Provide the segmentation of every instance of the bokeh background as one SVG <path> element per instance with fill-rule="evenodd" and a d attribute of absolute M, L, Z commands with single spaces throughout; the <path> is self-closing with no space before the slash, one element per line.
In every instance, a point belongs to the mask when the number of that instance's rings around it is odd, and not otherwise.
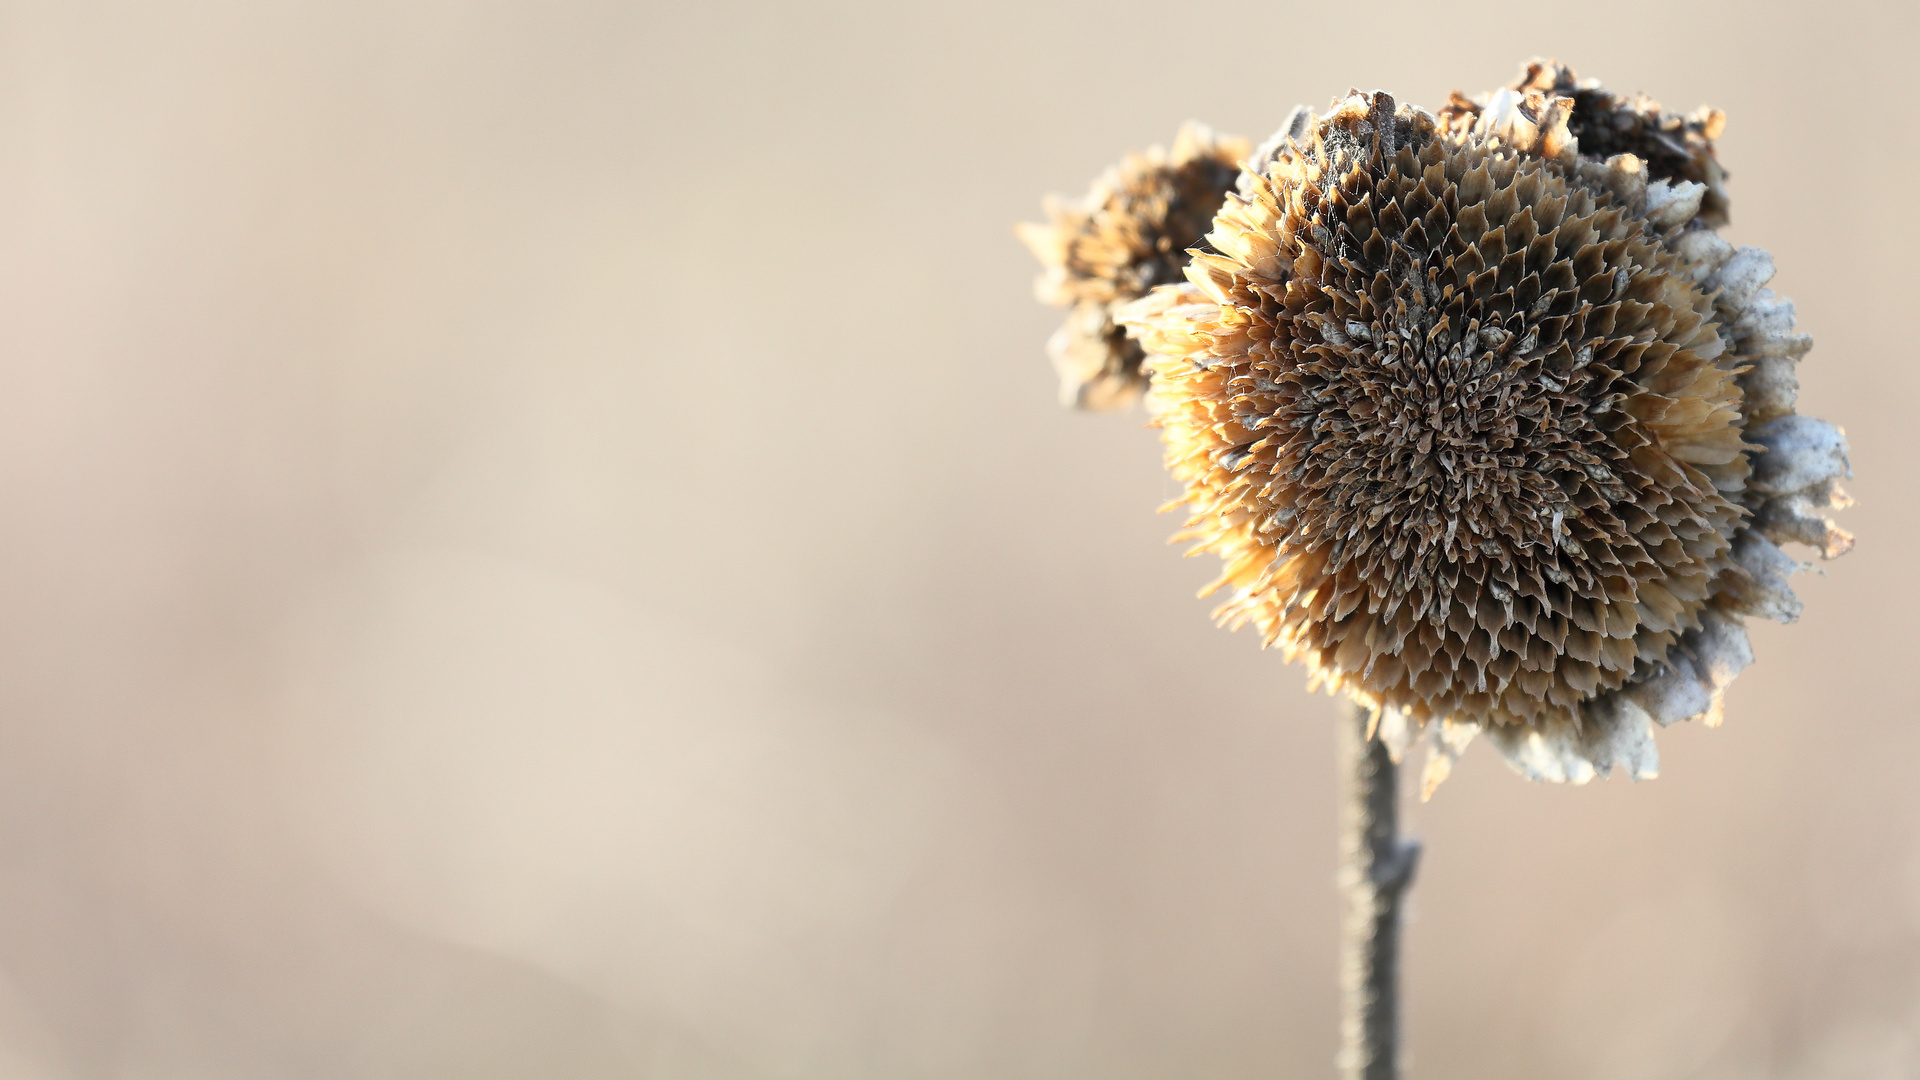
<path fill-rule="evenodd" d="M 1407 963 L 1412 1076 L 1464 1078 L 1893 1080 L 1920 1076 L 1920 725 L 1914 701 L 1916 395 L 1913 22 L 1897 3 L 1588 5 L 1011 3 L 131 2 L 0 3 L 0 1078 L 660 1077 L 716 1080 L 1328 1077 L 1335 1048 L 1334 704 L 1192 597 L 1214 568 L 1176 557 L 1154 435 L 1139 417 L 1062 413 L 1041 346 L 1059 316 L 1031 299 L 1034 266 L 1010 226 L 1191 117 L 1260 138 L 1294 106 L 1373 86 L 1423 104 L 1501 84 L 1537 52 L 1680 109 L 1724 107 L 1736 242 L 1768 246 L 1817 346 L 1803 366 L 1802 409 L 1845 424 L 1854 445 L 1857 551 L 1798 583 L 1808 611 L 1795 627 L 1760 626 L 1724 728 L 1667 731 L 1658 782 L 1533 787 L 1477 746 L 1434 802 L 1409 811 L 1430 848 L 1415 895 Z"/>

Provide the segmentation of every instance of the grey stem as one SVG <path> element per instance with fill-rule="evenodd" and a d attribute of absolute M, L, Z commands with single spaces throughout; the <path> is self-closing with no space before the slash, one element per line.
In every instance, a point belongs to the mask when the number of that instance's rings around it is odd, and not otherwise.
<path fill-rule="evenodd" d="M 1343 989 L 1341 1071 L 1348 1080 L 1393 1080 L 1399 1076 L 1398 974 L 1402 899 L 1412 880 L 1420 852 L 1418 842 L 1400 839 L 1397 829 L 1397 767 L 1380 739 L 1368 738 L 1371 710 L 1357 706 L 1340 722 L 1340 750 L 1343 779 L 1340 886 L 1346 902 L 1341 969 Z"/>

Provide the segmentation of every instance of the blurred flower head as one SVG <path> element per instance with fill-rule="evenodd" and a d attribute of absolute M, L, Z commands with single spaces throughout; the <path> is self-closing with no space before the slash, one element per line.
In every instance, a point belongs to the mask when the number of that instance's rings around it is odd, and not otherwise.
<path fill-rule="evenodd" d="M 1852 540 L 1828 520 L 1847 463 L 1840 430 L 1794 412 L 1794 364 L 1810 340 L 1793 332 L 1793 306 L 1762 287 L 1773 273 L 1765 251 L 1734 248 L 1712 231 L 1726 211 L 1712 148 L 1719 113 L 1672 119 L 1644 98 L 1627 103 L 1557 65 L 1535 62 L 1515 87 L 1452 103 L 1438 118 L 1379 93 L 1350 95 L 1321 117 L 1300 112 L 1258 153 L 1180 282 L 1126 306 L 1119 319 L 1145 345 L 1167 460 L 1190 516 L 1182 536 L 1223 558 L 1221 622 L 1249 625 L 1311 669 L 1313 681 L 1380 710 L 1383 735 L 1398 753 L 1423 729 L 1430 737 L 1429 792 L 1481 729 L 1529 777 L 1580 782 L 1619 766 L 1638 779 L 1658 772 L 1650 725 L 1695 717 L 1717 724 L 1724 688 L 1751 659 L 1743 618 L 1795 619 L 1800 607 L 1785 578 L 1799 565 L 1776 545 L 1793 540 L 1837 556 Z"/>
<path fill-rule="evenodd" d="M 1020 225 L 1017 233 L 1046 267 L 1035 288 L 1041 301 L 1071 308 L 1065 323 L 1048 342 L 1048 352 L 1060 376 L 1063 403 L 1096 411 L 1128 407 L 1139 399 L 1147 383 L 1143 350 L 1114 322 L 1112 311 L 1159 285 L 1180 281 L 1191 248 L 1204 245 L 1204 236 L 1249 151 L 1245 140 L 1222 137 L 1203 125 L 1189 122 L 1180 129 L 1169 153 L 1156 146 L 1107 170 L 1079 202 L 1049 199 L 1046 206 L 1050 223 Z"/>

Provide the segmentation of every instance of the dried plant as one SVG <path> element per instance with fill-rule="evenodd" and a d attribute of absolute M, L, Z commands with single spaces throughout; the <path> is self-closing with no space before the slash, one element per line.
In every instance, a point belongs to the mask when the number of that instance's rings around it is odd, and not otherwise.
<path fill-rule="evenodd" d="M 1718 725 L 1728 684 L 1752 659 L 1745 618 L 1797 619 L 1789 541 L 1834 558 L 1853 544 L 1829 515 L 1846 504 L 1847 444 L 1838 427 L 1795 413 L 1795 366 L 1811 339 L 1794 331 L 1794 305 L 1770 292 L 1771 256 L 1721 239 L 1729 202 L 1714 144 L 1726 120 L 1716 109 L 1675 116 L 1644 96 L 1624 98 L 1554 62 L 1533 60 L 1511 86 L 1470 98 L 1456 91 L 1437 115 L 1396 103 L 1388 94 L 1352 92 L 1321 115 L 1297 108 L 1228 185 L 1217 169 L 1230 143 L 1185 133 L 1173 156 L 1129 159 L 1077 207 L 1054 207 L 1054 224 L 1022 233 L 1049 269 L 1041 297 L 1077 307 L 1051 348 L 1074 404 L 1124 405 L 1143 386 L 1188 518 L 1180 538 L 1222 558 L 1220 622 L 1247 626 L 1311 669 L 1311 681 L 1351 699 L 1342 879 L 1348 892 L 1344 1066 L 1351 1077 L 1395 1076 L 1398 905 L 1419 854 L 1394 828 L 1395 763 L 1422 732 L 1430 748 L 1422 794 L 1430 794 L 1479 731 L 1529 778 L 1580 783 L 1619 767 L 1638 780 L 1658 773 L 1652 726 L 1691 718 Z M 1219 207 L 1204 238 L 1171 253 L 1172 221 L 1210 200 Z M 1177 171 L 1205 158 L 1207 182 Z"/>
<path fill-rule="evenodd" d="M 1047 269 L 1035 285 L 1041 301 L 1071 308 L 1067 320 L 1048 342 L 1048 352 L 1060 377 L 1063 404 L 1093 410 L 1122 409 L 1138 401 L 1147 384 L 1143 349 L 1114 322 L 1113 311 L 1159 285 L 1181 281 L 1191 248 L 1205 249 L 1205 236 L 1246 155 L 1247 141 L 1219 136 L 1204 125 L 1189 123 L 1180 128 L 1170 153 L 1156 146 L 1107 170 L 1080 201 L 1048 200 L 1049 224 L 1023 224 L 1017 232 Z"/>
<path fill-rule="evenodd" d="M 1836 427 L 1793 413 L 1793 367 L 1809 340 L 1792 332 L 1793 306 L 1761 287 L 1773 272 L 1765 251 L 1733 248 L 1708 226 L 1705 183 L 1657 176 L 1631 152 L 1593 160 L 1574 133 L 1579 99 L 1505 89 L 1439 119 L 1378 94 L 1352 94 L 1261 163 L 1246 195 L 1229 198 L 1183 284 L 1161 288 L 1120 315 L 1148 350 L 1169 469 L 1185 488 L 1189 539 L 1224 559 L 1222 622 L 1254 626 L 1330 688 L 1379 710 L 1396 751 L 1420 729 L 1431 732 L 1429 791 L 1479 729 L 1529 777 L 1580 782 L 1620 766 L 1638 779 L 1658 772 L 1650 725 L 1697 717 L 1718 724 L 1724 687 L 1751 659 L 1742 619 L 1753 614 L 1791 622 L 1800 609 L 1785 577 L 1799 566 L 1776 543 L 1794 539 L 1836 556 L 1852 541 L 1825 516 L 1845 499 L 1833 485 L 1846 470 L 1845 442 Z M 1665 133 L 1655 121 L 1588 87 L 1608 133 Z"/>

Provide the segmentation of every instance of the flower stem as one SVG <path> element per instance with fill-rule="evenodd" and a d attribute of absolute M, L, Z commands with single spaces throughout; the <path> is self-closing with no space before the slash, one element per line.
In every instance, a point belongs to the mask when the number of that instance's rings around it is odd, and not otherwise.
<path fill-rule="evenodd" d="M 1421 848 L 1416 841 L 1400 839 L 1397 829 L 1397 767 L 1381 740 L 1369 737 L 1371 711 L 1358 705 L 1340 722 L 1340 749 L 1343 786 L 1340 885 L 1346 901 L 1341 968 L 1343 993 L 1341 1071 L 1348 1080 L 1395 1080 L 1398 1076 L 1398 989 L 1401 901 L 1412 880 Z"/>

